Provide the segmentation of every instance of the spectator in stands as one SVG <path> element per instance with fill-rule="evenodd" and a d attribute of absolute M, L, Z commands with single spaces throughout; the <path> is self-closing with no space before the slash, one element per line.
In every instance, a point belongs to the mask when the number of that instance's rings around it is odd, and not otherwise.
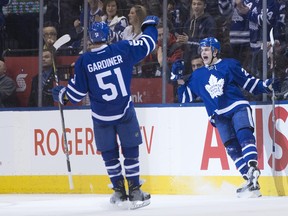
<path fill-rule="evenodd" d="M 270 59 L 270 67 L 272 70 L 274 65 L 274 70 L 275 68 L 276 77 L 279 77 L 282 83 L 286 81 L 287 82 L 288 77 L 287 78 L 288 70 L 288 63 L 287 61 L 288 59 L 285 53 L 288 47 L 288 41 L 286 37 L 288 36 L 288 5 L 288 1 L 282 0 L 277 0 L 279 11 L 279 15 L 276 23 L 276 27 L 273 30 L 274 36 L 276 40 L 275 42 L 275 46 L 274 50 L 275 54 L 274 53 L 275 57 L 274 56 L 275 62 L 273 66 L 273 60 L 272 55 L 268 55 L 269 59 L 268 58 L 268 63 Z M 285 84 L 288 91 L 287 87 L 287 83 Z M 270 51 L 269 54 L 273 54 Z"/>
<path fill-rule="evenodd" d="M 123 40 L 135 40 L 139 39 L 142 34 L 141 27 L 141 25 L 145 18 L 147 14 L 146 8 L 143 6 L 139 5 L 136 5 L 132 6 L 128 15 L 129 22 L 130 26 L 129 24 L 124 30 L 122 36 L 123 36 Z M 142 76 L 141 62 L 139 64 L 134 66 L 133 69 L 133 76 Z"/>
<path fill-rule="evenodd" d="M 147 12 L 147 15 L 155 15 L 159 17 L 162 17 L 163 8 L 162 3 L 163 5 L 163 0 L 141 0 L 141 5 L 142 5 L 146 8 Z"/>
<path fill-rule="evenodd" d="M 59 28 L 58 29 L 58 35 L 61 36 L 65 34 L 72 34 L 72 29 L 74 32 L 74 28 L 73 24 L 74 20 L 78 18 L 81 12 L 81 8 L 83 8 L 83 0 L 44 0 L 44 9 L 45 7 L 44 21 L 50 21 L 58 24 Z"/>
<path fill-rule="evenodd" d="M 102 20 L 101 17 L 103 14 L 103 2 L 100 0 L 88 0 L 89 13 L 88 16 L 88 29 L 90 29 L 91 24 L 95 21 L 100 21 Z M 80 15 L 80 19 L 76 19 L 74 22 L 74 26 L 75 30 L 74 35 L 72 35 L 73 42 L 72 45 L 73 48 L 78 48 L 83 47 L 83 43 L 84 23 L 84 11 L 82 11 Z"/>
<path fill-rule="evenodd" d="M 52 58 L 53 58 L 52 54 L 50 50 L 43 50 L 43 54 L 42 61 L 43 67 L 41 80 L 42 86 L 42 105 L 43 107 L 50 106 L 54 106 L 54 101 L 52 95 L 52 90 L 54 81 L 53 64 Z M 38 96 L 39 88 L 38 84 L 39 80 L 39 74 L 35 75 L 32 80 L 31 91 L 29 98 L 28 106 L 31 107 L 37 107 L 39 103 L 38 102 Z"/>
<path fill-rule="evenodd" d="M 188 19 L 189 15 L 189 9 L 185 8 L 185 7 L 182 2 L 173 0 L 168 0 L 167 7 L 167 14 L 169 22 L 172 23 L 172 27 L 170 31 L 174 33 L 182 34 L 183 32 L 183 27 L 186 20 Z"/>
<path fill-rule="evenodd" d="M 285 25 L 285 40 L 288 45 L 288 24 L 287 26 L 288 20 L 288 3 L 286 0 L 285 2 L 285 17 L 284 21 Z M 286 53 L 288 53 L 287 51 Z M 288 47 L 287 48 L 288 50 Z"/>
<path fill-rule="evenodd" d="M 262 59 L 263 51 L 261 47 L 263 46 L 263 17 L 262 0 L 256 1 L 245 0 L 244 3 L 250 8 L 249 19 L 250 43 L 252 55 L 252 62 L 251 71 L 252 75 L 256 77 L 261 79 L 263 78 L 262 69 Z M 267 14 L 270 14 L 267 17 L 267 40 L 270 41 L 269 33 L 272 27 L 276 28 L 277 19 L 279 12 L 279 8 L 276 3 L 277 0 L 267 0 Z"/>
<path fill-rule="evenodd" d="M 173 33 L 172 34 L 169 30 L 171 29 L 171 25 L 172 24 L 168 23 L 167 28 L 167 32 L 164 32 L 163 23 L 164 22 L 159 22 L 158 27 L 157 25 L 158 35 L 158 47 L 153 53 L 148 56 L 144 59 L 145 64 L 153 66 L 150 64 L 153 62 L 157 63 L 158 67 L 151 72 L 153 72 L 153 76 L 162 76 L 163 70 L 162 72 L 163 56 L 163 36 L 167 36 L 167 60 L 166 58 L 167 65 L 167 69 L 169 69 L 172 65 L 175 60 L 184 58 L 183 57 L 183 55 L 182 44 L 178 43 L 176 43 L 176 38 Z M 148 67 L 145 67 L 145 70 L 143 64 L 142 69 L 144 74 L 147 74 L 147 71 Z"/>
<path fill-rule="evenodd" d="M 102 17 L 102 21 L 106 22 L 109 27 L 111 31 L 110 38 L 110 42 L 116 42 L 122 39 L 122 33 L 124 29 L 128 26 L 128 21 L 126 17 L 124 16 L 122 16 L 122 11 L 120 7 L 119 2 L 116 0 L 107 0 L 104 2 L 103 9 L 104 14 Z"/>
<path fill-rule="evenodd" d="M 230 42 L 233 54 L 232 53 L 232 58 L 234 58 L 240 61 L 243 66 L 247 71 L 251 71 L 251 62 L 250 41 L 249 22 L 248 18 L 249 12 L 249 7 L 248 7 L 244 4 L 242 0 L 235 0 L 235 4 L 233 10 L 233 14 L 231 19 L 230 32 Z"/>
<path fill-rule="evenodd" d="M 200 55 L 194 55 L 196 56 L 192 56 L 190 64 L 191 67 L 188 73 L 184 71 L 183 72 L 183 77 L 181 79 L 177 80 L 178 85 L 182 85 L 186 82 L 193 71 L 194 71 L 199 68 L 203 66 L 204 66 L 203 60 L 202 59 Z"/>
<path fill-rule="evenodd" d="M 177 42 L 184 44 L 185 48 L 184 49 L 184 53 L 185 71 L 189 70 L 189 66 L 191 56 L 197 55 L 199 47 L 199 41 L 204 38 L 209 37 L 214 37 L 216 34 L 216 24 L 214 18 L 209 14 L 205 12 L 206 4 L 206 0 L 192 0 L 191 6 L 192 16 L 184 25 L 183 34 L 176 34 Z"/>
<path fill-rule="evenodd" d="M 275 54 L 275 72 L 276 76 L 279 76 L 281 81 L 281 95 L 277 97 L 279 98 L 277 99 L 283 99 L 288 100 L 288 1 L 284 0 L 278 0 L 280 8 L 281 8 L 279 17 L 283 19 L 282 20 L 278 20 L 277 24 L 277 28 L 280 42 L 279 47 L 276 47 Z"/>
<path fill-rule="evenodd" d="M 219 38 L 219 42 L 221 43 L 221 54 L 222 58 L 230 58 L 232 54 L 232 50 L 231 49 L 229 36 L 231 19 L 233 12 L 233 1 L 236 1 L 234 0 L 206 0 L 206 4 L 207 4 L 205 11 L 211 15 L 215 21 L 216 25 L 216 38 Z"/>
<path fill-rule="evenodd" d="M 6 66 L 5 62 L 2 60 L 0 60 L 0 108 L 12 107 L 16 107 L 18 105 L 18 101 L 16 95 L 16 85 L 14 81 L 9 77 L 6 74 L 7 69 Z"/>
<path fill-rule="evenodd" d="M 43 49 L 52 49 L 54 43 L 57 39 L 57 29 L 56 24 L 49 21 L 47 22 L 45 22 L 43 26 L 43 33 L 44 45 Z"/>
<path fill-rule="evenodd" d="M 285 75 L 287 75 L 283 78 L 285 79 L 281 79 L 282 83 L 281 81 L 281 92 L 278 96 L 277 94 L 277 99 L 282 100 L 288 100 L 288 66 L 285 71 Z"/>
<path fill-rule="evenodd" d="M 7 5 L 9 2 L 9 0 L 1 0 L 0 3 L 0 53 L 2 56 L 3 48 L 4 47 L 2 42 L 3 38 L 2 39 L 3 29 L 5 25 L 5 19 L 2 9 L 2 7 Z"/>
<path fill-rule="evenodd" d="M 288 1 L 286 0 L 277 0 L 277 4 L 279 13 L 275 29 L 277 37 L 276 35 L 276 37 L 279 41 L 281 45 L 288 44 L 288 31 L 287 33 L 288 27 Z"/>
<path fill-rule="evenodd" d="M 5 43 L 11 42 L 10 44 L 6 44 L 7 48 L 14 49 L 12 48 L 19 49 L 37 49 L 39 44 L 38 41 L 39 34 L 38 30 L 39 24 L 39 0 L 31 0 L 27 1 L 21 0 L 10 0 L 10 2 L 7 6 L 5 12 L 5 21 L 6 19 L 5 33 L 8 35 L 5 35 L 6 39 Z"/>
<path fill-rule="evenodd" d="M 178 101 L 177 89 L 179 85 L 184 85 L 188 80 L 190 76 L 193 72 L 194 71 L 199 68 L 203 66 L 204 66 L 203 59 L 202 61 L 201 55 L 194 55 L 196 56 L 192 56 L 191 61 L 191 68 L 188 73 L 184 71 L 183 72 L 183 76 L 182 78 L 177 80 L 177 85 L 175 89 L 175 101 Z M 196 99 L 196 102 L 198 102 L 202 101 L 198 96 Z M 183 63 L 182 60 L 176 60 L 179 61 L 181 63 Z"/>
<path fill-rule="evenodd" d="M 263 32 L 263 0 L 255 1 L 248 0 L 244 0 L 244 4 L 249 8 L 249 14 L 248 18 L 249 22 L 250 46 L 251 58 L 251 74 L 257 78 L 264 79 L 263 74 Z M 270 36 L 269 34 L 271 29 L 276 29 L 278 19 L 279 15 L 279 9 L 278 0 L 267 0 L 267 35 L 266 35 L 268 43 L 267 46 L 269 46 Z M 251 101 L 259 101 L 263 100 L 262 94 L 257 95 L 253 95 L 245 91 L 245 96 Z M 278 36 L 274 30 L 274 38 L 277 42 L 277 46 L 279 45 Z M 271 77 L 271 73 L 267 73 L 267 78 Z M 266 66 L 269 68 L 269 65 Z M 269 51 L 269 47 L 268 50 Z"/>
<path fill-rule="evenodd" d="M 126 40 L 132 40 L 137 39 L 142 35 L 141 28 L 141 24 L 146 16 L 147 15 L 146 8 L 143 6 L 139 5 L 135 5 L 133 6 L 132 6 L 128 15 L 129 23 L 130 25 L 125 28 L 123 32 L 123 39 Z"/>
<path fill-rule="evenodd" d="M 4 26 L 5 22 L 5 20 L 2 8 L 4 7 L 2 6 L 6 6 L 9 2 L 9 0 L 1 0 L 0 3 L 0 27 Z"/>
<path fill-rule="evenodd" d="M 272 47 L 269 42 L 268 49 L 268 72 L 267 76 L 272 78 L 272 73 L 274 73 L 275 77 L 279 78 L 281 85 L 281 91 L 279 94 L 278 99 L 288 99 L 288 47 L 287 42 L 279 37 L 280 40 L 276 40 L 274 46 L 274 50 Z"/>
<path fill-rule="evenodd" d="M 47 21 L 54 23 L 60 24 L 59 21 L 59 16 L 58 11 L 59 13 L 58 6 L 58 1 L 52 0 L 44 0 L 44 22 L 49 22 Z"/>
<path fill-rule="evenodd" d="M 93 50 L 93 43 L 92 43 L 90 38 L 88 35 L 87 39 L 86 50 L 87 52 L 91 51 L 92 48 Z M 85 106 L 90 106 L 91 102 L 90 101 L 89 95 L 87 95 L 83 98 L 82 103 L 82 105 Z M 74 62 L 70 65 L 73 67 L 75 66 L 75 62 Z M 83 51 L 82 51 L 78 54 L 83 54 Z"/>

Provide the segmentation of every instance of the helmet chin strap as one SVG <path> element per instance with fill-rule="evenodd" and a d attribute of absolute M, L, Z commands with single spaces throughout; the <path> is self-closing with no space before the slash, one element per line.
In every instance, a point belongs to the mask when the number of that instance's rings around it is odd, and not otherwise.
<path fill-rule="evenodd" d="M 211 49 L 211 51 L 212 57 L 210 63 L 209 64 L 210 66 L 213 61 L 215 57 L 216 58 L 217 57 L 213 55 L 214 51 L 214 49 Z"/>

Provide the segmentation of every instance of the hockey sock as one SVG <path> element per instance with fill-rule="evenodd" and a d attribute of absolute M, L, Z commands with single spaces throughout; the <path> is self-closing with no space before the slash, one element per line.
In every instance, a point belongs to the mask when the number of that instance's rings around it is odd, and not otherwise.
<path fill-rule="evenodd" d="M 258 156 L 255 138 L 251 129 L 249 128 L 244 128 L 238 131 L 237 132 L 237 137 L 242 148 L 242 152 L 243 158 L 248 165 L 249 161 L 256 161 L 257 163 Z"/>
<path fill-rule="evenodd" d="M 247 164 L 243 158 L 242 155 L 242 149 L 240 145 L 237 140 L 238 139 L 233 139 L 224 144 L 226 148 L 227 153 L 234 162 L 236 167 L 243 177 L 244 176 L 245 176 L 248 170 L 248 168 Z"/>
<path fill-rule="evenodd" d="M 119 185 L 116 183 L 120 180 L 123 180 L 124 178 L 122 174 L 122 168 L 121 164 L 119 160 L 119 149 L 117 148 L 110 151 L 102 152 L 102 157 L 105 163 L 105 165 L 107 172 L 112 184 L 113 184 L 113 188 L 115 188 Z"/>
<path fill-rule="evenodd" d="M 135 146 L 137 147 L 132 147 L 128 148 L 126 147 L 122 148 L 123 154 L 125 159 L 124 160 L 124 165 L 126 177 L 127 181 L 133 184 L 133 186 L 137 186 L 140 184 L 139 181 L 139 174 L 140 168 L 139 161 L 138 156 L 139 158 L 139 146 Z"/>

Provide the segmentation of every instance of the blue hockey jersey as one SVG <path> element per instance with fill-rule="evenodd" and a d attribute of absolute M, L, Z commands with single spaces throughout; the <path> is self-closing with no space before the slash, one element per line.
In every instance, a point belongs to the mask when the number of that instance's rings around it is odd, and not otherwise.
<path fill-rule="evenodd" d="M 156 48 L 158 34 L 155 26 L 147 26 L 142 35 L 138 40 L 124 40 L 108 45 L 104 45 L 99 48 L 90 50 L 92 52 L 87 52 L 80 56 L 75 65 L 75 75 L 69 82 L 67 88 L 67 96 L 72 103 L 80 102 L 86 95 L 88 92 L 90 99 L 93 120 L 112 124 L 120 120 L 125 114 L 128 109 L 133 105 L 130 90 L 130 86 L 132 75 L 132 67 Z"/>
<path fill-rule="evenodd" d="M 214 65 L 201 67 L 194 71 L 185 85 L 180 86 L 178 89 L 178 96 L 179 102 L 185 103 L 186 102 L 193 102 L 197 96 L 201 97 L 205 105 L 209 118 L 210 118 L 214 115 L 228 115 L 240 107 L 245 107 L 250 106 L 248 101 L 245 98 L 240 88 L 242 88 L 254 94 L 268 93 L 262 80 L 257 79 L 245 71 L 237 60 L 233 59 L 219 59 Z"/>

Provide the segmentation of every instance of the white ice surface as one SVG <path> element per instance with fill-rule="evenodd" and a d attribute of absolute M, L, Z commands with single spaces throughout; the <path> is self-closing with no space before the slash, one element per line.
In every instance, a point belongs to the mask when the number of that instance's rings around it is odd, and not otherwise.
<path fill-rule="evenodd" d="M 288 197 L 268 197 L 252 198 L 239 198 L 229 195 L 187 196 L 189 195 L 152 195 L 150 206 L 135 210 L 125 210 L 114 207 L 109 204 L 109 195 L 49 195 L 45 194 L 33 195 L 6 195 L 0 195 L 0 216 L 125 216 L 171 216 L 214 216 L 269 216 L 273 215 L 278 216 L 288 216 Z"/>

